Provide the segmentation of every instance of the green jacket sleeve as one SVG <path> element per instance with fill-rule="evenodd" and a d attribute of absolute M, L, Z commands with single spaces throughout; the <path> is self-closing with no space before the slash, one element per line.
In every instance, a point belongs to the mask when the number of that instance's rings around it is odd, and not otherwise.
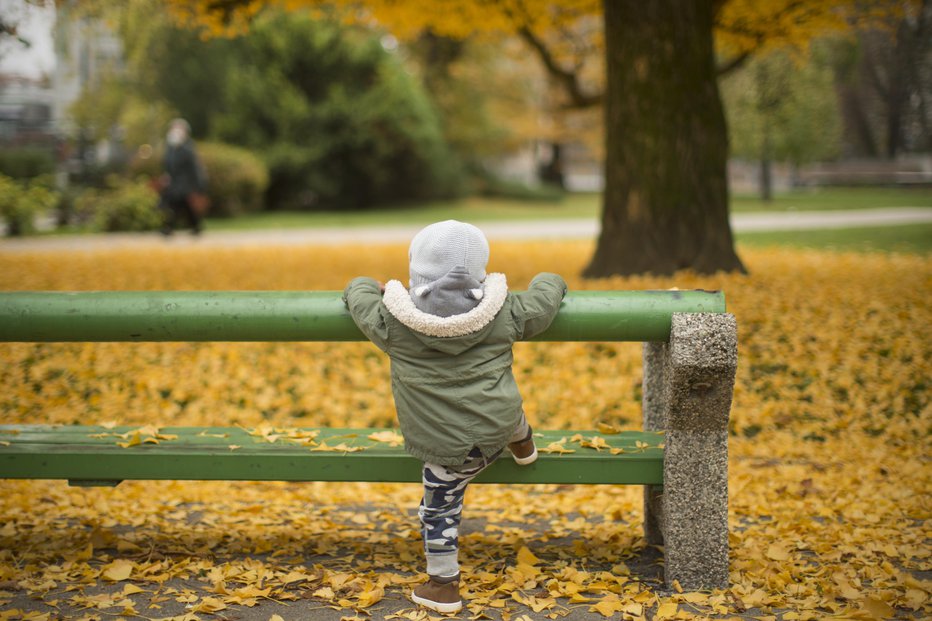
<path fill-rule="evenodd" d="M 383 351 L 387 351 L 389 336 L 389 331 L 381 301 L 382 293 L 376 280 L 370 278 L 360 277 L 351 281 L 344 290 L 343 299 L 355 323 L 367 338 Z"/>
<path fill-rule="evenodd" d="M 568 290 L 563 278 L 557 274 L 547 273 L 540 273 L 532 280 L 527 291 L 514 294 L 512 313 L 517 329 L 518 340 L 524 340 L 532 338 L 548 328 L 559 310 L 563 298 Z"/>

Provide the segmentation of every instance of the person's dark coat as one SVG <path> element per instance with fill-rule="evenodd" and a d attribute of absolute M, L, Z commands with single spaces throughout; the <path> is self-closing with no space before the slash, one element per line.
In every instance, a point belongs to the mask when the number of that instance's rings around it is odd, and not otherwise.
<path fill-rule="evenodd" d="M 166 150 L 163 162 L 164 171 L 169 177 L 168 182 L 163 191 L 163 197 L 168 201 L 174 203 L 185 200 L 193 193 L 206 193 L 206 176 L 195 152 L 192 141 L 188 140 L 177 147 L 169 146 Z"/>

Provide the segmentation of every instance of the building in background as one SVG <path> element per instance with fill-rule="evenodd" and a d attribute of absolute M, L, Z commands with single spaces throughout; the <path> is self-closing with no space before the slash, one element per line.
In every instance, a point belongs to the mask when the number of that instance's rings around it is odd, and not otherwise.
<path fill-rule="evenodd" d="M 0 148 L 9 148 L 27 145 L 53 146 L 56 133 L 53 119 L 54 93 L 51 75 L 54 65 L 51 28 L 54 17 L 54 8 L 28 5 L 24 0 L 3 0 L 3 23 L 14 25 L 16 36 L 7 35 L 0 40 Z"/>
<path fill-rule="evenodd" d="M 71 2 L 59 7 L 54 24 L 54 46 L 56 62 L 52 78 L 55 97 L 53 116 L 56 126 L 66 132 L 72 129 L 68 117 L 68 110 L 85 89 L 92 89 L 99 84 L 107 73 L 120 70 L 122 66 L 122 47 L 118 37 L 102 20 L 76 16 Z"/>
<path fill-rule="evenodd" d="M 54 157 L 60 171 L 78 175 L 88 168 L 108 163 L 119 150 L 119 132 L 108 132 L 110 138 L 103 140 L 92 140 L 70 120 L 70 109 L 83 91 L 92 90 L 108 72 L 119 69 L 122 65 L 122 51 L 119 39 L 103 21 L 76 15 L 73 1 L 45 7 L 30 6 L 21 0 L 11 0 L 17 22 L 17 31 L 30 45 L 12 41 L 5 41 L 0 60 L 0 149 L 49 150 Z"/>
<path fill-rule="evenodd" d="M 70 174 L 82 174 L 88 169 L 108 164 L 121 150 L 119 131 L 106 130 L 108 138 L 94 140 L 72 122 L 69 116 L 70 108 L 83 92 L 92 90 L 101 83 L 105 75 L 122 68 L 122 48 L 119 38 L 102 20 L 75 15 L 73 0 L 59 6 L 54 23 L 54 46 L 56 62 L 52 78 L 54 97 L 52 117 L 59 134 L 67 138 L 70 148 L 65 167 Z"/>
<path fill-rule="evenodd" d="M 53 119 L 53 110 L 55 103 L 55 93 L 49 78 L 36 78 L 10 73 L 0 73 L 0 147 L 42 146 L 47 147 L 54 147 L 57 133 Z"/>

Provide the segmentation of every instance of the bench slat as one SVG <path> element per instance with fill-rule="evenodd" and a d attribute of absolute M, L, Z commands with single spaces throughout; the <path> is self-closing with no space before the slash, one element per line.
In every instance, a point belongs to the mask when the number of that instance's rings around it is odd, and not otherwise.
<path fill-rule="evenodd" d="M 364 447 L 358 452 L 322 451 L 288 441 L 283 433 L 273 443 L 242 428 L 192 427 L 159 427 L 158 434 L 169 438 L 122 448 L 118 443 L 131 440 L 135 427 L 5 425 L 0 427 L 0 478 L 61 479 L 94 481 L 175 479 L 184 480 L 341 481 L 420 482 L 420 463 L 398 447 L 368 439 L 370 434 L 387 430 L 319 428 L 315 441 L 330 446 Z M 574 453 L 560 454 L 542 453 L 535 465 L 519 467 L 507 456 L 497 461 L 475 481 L 481 483 L 527 483 L 662 484 L 663 464 L 663 435 L 649 432 L 627 432 L 607 435 L 589 431 L 543 431 L 534 437 L 539 449 L 565 438 L 564 446 Z M 569 440 L 579 432 L 585 439 L 602 438 L 607 446 L 625 451 L 612 456 L 609 448 L 598 451 Z M 140 432 L 140 440 L 153 436 Z M 305 434 L 316 429 L 304 428 Z"/>
<path fill-rule="evenodd" d="M 94 292 L 0 292 L 0 342 L 77 342 L 280 341 L 356 341 L 365 340 L 346 309 L 338 291 L 116 291 Z M 725 297 L 721 291 L 573 291 L 568 293 L 552 326 L 534 339 L 546 341 L 669 341 L 673 313 L 725 313 Z"/>

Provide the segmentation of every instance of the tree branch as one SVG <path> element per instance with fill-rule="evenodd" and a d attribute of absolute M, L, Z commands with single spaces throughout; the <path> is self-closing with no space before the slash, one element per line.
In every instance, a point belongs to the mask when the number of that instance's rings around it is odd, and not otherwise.
<path fill-rule="evenodd" d="M 526 26 L 522 26 L 517 29 L 519 35 L 537 54 L 547 71 L 563 88 L 570 100 L 566 107 L 576 109 L 581 109 L 590 107 L 600 104 L 603 99 L 603 93 L 584 93 L 579 81 L 579 76 L 577 72 L 568 70 L 560 66 L 544 42 L 538 37 Z"/>
<path fill-rule="evenodd" d="M 740 68 L 748 61 L 752 54 L 752 51 L 745 51 L 723 64 L 718 66 L 716 69 L 717 76 L 722 77 Z"/>
<path fill-rule="evenodd" d="M 715 28 L 728 32 L 733 35 L 745 37 L 753 40 L 753 45 L 716 69 L 717 77 L 722 77 L 741 67 L 755 54 L 760 51 L 768 37 L 768 33 L 760 28 L 756 29 L 749 28 L 747 23 L 727 25 L 720 22 L 721 12 L 723 6 L 728 0 L 714 0 Z M 786 5 L 775 17 L 791 14 L 798 9 L 806 11 L 806 4 L 804 0 L 797 0 Z"/>
<path fill-rule="evenodd" d="M 206 3 L 207 11 L 211 13 L 219 13 L 224 24 L 229 24 L 232 20 L 235 13 L 248 5 L 248 0 L 210 0 Z"/>

